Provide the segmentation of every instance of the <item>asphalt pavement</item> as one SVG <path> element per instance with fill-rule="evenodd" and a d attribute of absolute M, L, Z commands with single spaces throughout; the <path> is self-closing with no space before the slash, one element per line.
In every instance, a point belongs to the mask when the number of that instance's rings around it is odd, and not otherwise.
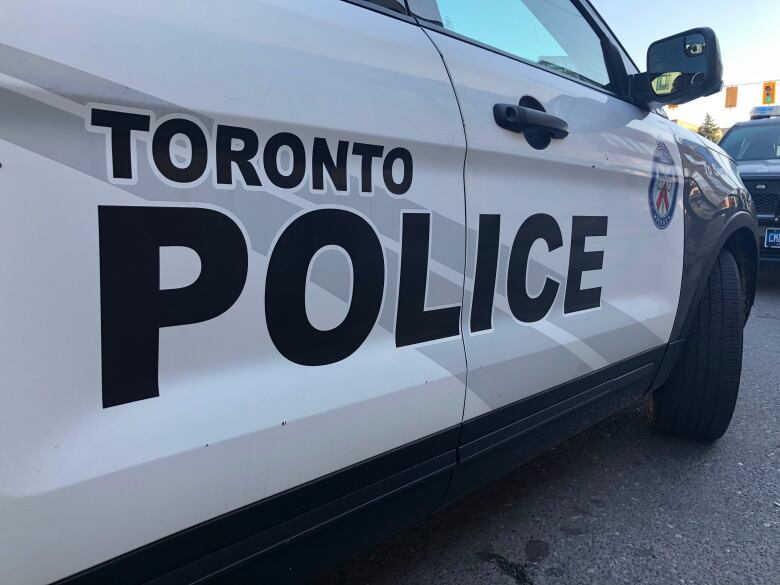
<path fill-rule="evenodd" d="M 599 585 L 624 584 L 780 585 L 780 265 L 762 265 L 757 303 L 746 331 L 742 387 L 734 419 L 726 437 L 711 445 L 662 437 L 647 427 L 641 407 L 626 410 L 531 462 L 319 580 L 318 585 L 514 584 L 521 585 Z"/>

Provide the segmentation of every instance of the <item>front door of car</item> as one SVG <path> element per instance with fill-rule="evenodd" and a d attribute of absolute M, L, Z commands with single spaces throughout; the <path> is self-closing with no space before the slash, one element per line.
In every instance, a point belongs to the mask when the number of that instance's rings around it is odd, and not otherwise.
<path fill-rule="evenodd" d="M 664 345 L 668 342 L 677 307 L 682 272 L 683 230 L 681 163 L 668 119 L 640 109 L 617 96 L 614 67 L 607 67 L 602 40 L 607 35 L 595 26 L 595 14 L 569 0 L 504 0 L 485 4 L 461 0 L 410 2 L 445 60 L 461 106 L 469 146 L 465 172 L 468 235 L 467 286 L 463 323 L 469 370 L 465 420 L 473 419 Z M 522 134 L 498 125 L 497 120 L 510 127 L 517 105 L 543 110 L 568 124 L 568 136 L 551 140 L 538 130 Z M 472 440 L 467 423 L 463 442 Z"/>
<path fill-rule="evenodd" d="M 458 104 L 441 58 L 421 28 L 387 2 L 240 0 L 227 4 L 200 0 L 154 5 L 154 20 L 134 2 L 102 11 L 90 2 L 43 11 L 50 33 L 40 36 L 41 6 L 25 5 L 0 23 L 0 107 L 18 120 L 0 130 L 4 193 L 0 232 L 8 236 L 0 253 L 0 323 L 24 342 L 0 353 L 1 425 L 0 524 L 17 528 L 0 533 L 0 580 L 8 583 L 51 582 L 200 523 L 285 492 L 248 521 L 229 516 L 230 528 L 197 537 L 203 546 L 175 546 L 177 553 L 131 564 L 139 582 L 274 525 L 371 484 L 358 498 L 370 499 L 423 477 L 436 477 L 428 508 L 441 501 L 454 460 L 465 392 L 465 358 L 460 329 L 465 247 L 463 172 L 465 142 Z M 326 477 L 330 484 L 298 495 L 292 488 Z M 391 452 L 391 457 L 354 472 L 353 465 Z M 101 51 L 85 51 L 78 38 L 89 38 Z M 350 467 L 348 480 L 333 481 L 333 473 Z M 122 22 L 129 34 L 117 34 L 107 22 Z M 377 483 L 395 473 L 397 483 Z M 337 506 L 358 505 L 344 497 Z"/>

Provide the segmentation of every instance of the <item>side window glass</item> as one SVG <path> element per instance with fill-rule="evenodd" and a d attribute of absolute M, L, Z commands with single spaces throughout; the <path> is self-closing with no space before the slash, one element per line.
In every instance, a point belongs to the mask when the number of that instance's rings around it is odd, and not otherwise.
<path fill-rule="evenodd" d="M 479 2 L 472 0 L 437 0 L 442 24 L 445 29 L 558 72 L 602 86 L 609 85 L 610 79 L 599 37 L 571 0 L 492 0 L 488 2 Z"/>

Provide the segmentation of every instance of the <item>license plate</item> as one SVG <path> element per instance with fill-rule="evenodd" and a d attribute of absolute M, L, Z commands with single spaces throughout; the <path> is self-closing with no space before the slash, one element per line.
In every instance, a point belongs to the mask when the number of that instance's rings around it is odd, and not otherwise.
<path fill-rule="evenodd" d="M 780 228 L 771 228 L 767 229 L 765 239 L 765 247 L 767 248 L 780 249 Z"/>

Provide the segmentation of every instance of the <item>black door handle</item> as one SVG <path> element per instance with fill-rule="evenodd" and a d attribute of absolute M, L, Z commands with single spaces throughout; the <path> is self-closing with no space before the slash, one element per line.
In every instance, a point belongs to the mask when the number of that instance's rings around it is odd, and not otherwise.
<path fill-rule="evenodd" d="M 569 134 L 568 124 L 562 119 L 545 112 L 517 105 L 507 104 L 495 104 L 494 109 L 495 122 L 502 128 L 515 132 L 522 133 L 527 130 L 537 130 L 547 132 L 552 139 L 565 139 Z"/>

